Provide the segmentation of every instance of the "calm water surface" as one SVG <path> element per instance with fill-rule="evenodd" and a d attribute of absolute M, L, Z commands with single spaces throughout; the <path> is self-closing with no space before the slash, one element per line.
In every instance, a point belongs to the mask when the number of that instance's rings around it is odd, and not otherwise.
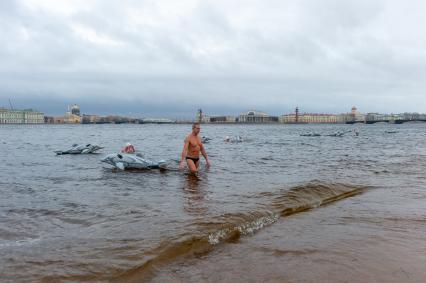
<path fill-rule="evenodd" d="M 69 282 L 73 281 L 160 282 L 425 282 L 426 271 L 426 124 L 383 125 L 203 125 L 201 134 L 213 138 L 206 146 L 213 166 L 208 170 L 202 168 L 198 179 L 177 170 L 184 137 L 190 130 L 190 125 L 76 125 L 0 126 L 0 282 Z M 117 152 L 129 140 L 148 158 L 170 160 L 170 171 L 120 172 L 99 161 L 105 154 Z M 97 143 L 105 147 L 100 154 L 56 156 L 53 151 L 67 148 L 74 143 Z M 313 132 L 324 134 L 356 129 L 361 133 L 357 137 L 350 131 L 343 137 L 301 137 L 300 133 Z M 246 141 L 237 144 L 223 143 L 225 135 L 241 135 Z"/>

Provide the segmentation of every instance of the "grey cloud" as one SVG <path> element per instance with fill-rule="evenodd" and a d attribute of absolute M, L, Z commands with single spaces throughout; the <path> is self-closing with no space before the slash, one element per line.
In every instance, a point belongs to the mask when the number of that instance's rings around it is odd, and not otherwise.
<path fill-rule="evenodd" d="M 290 111 L 296 106 L 315 112 L 345 112 L 353 105 L 364 111 L 398 112 L 407 111 L 426 112 L 426 103 L 424 99 L 426 54 L 423 50 L 426 43 L 426 36 L 420 31 L 425 21 L 418 11 L 426 8 L 422 1 L 406 2 L 381 0 L 345 1 L 334 0 L 306 1 L 214 1 L 176 2 L 104 1 L 90 2 L 72 14 L 62 15 L 42 8 L 34 10 L 28 8 L 20 1 L 2 1 L 0 5 L 0 107 L 10 96 L 22 102 L 28 101 L 50 112 L 57 112 L 55 104 L 45 104 L 50 98 L 65 104 L 81 100 L 93 109 L 87 108 L 88 112 L 109 110 L 121 102 L 125 113 L 125 102 L 150 106 L 131 110 L 141 114 L 150 112 L 171 116 L 202 107 L 218 113 L 256 108 L 278 114 Z"/>

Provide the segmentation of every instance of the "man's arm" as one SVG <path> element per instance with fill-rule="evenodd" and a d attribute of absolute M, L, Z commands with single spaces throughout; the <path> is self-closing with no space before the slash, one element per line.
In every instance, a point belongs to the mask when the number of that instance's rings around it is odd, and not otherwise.
<path fill-rule="evenodd" d="M 187 154 L 189 143 L 189 139 L 187 138 L 189 137 L 185 138 L 184 142 L 184 146 L 182 151 L 180 163 L 179 167 L 182 168 L 183 168 L 184 164 L 185 158 Z"/>
<path fill-rule="evenodd" d="M 206 166 L 210 166 L 210 164 L 207 153 L 203 144 L 202 143 L 201 141 L 201 147 L 200 145 L 201 153 L 205 159 L 206 161 Z"/>

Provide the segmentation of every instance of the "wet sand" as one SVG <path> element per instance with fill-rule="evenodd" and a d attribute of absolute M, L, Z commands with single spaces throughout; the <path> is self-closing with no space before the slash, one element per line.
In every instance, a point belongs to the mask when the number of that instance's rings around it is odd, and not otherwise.
<path fill-rule="evenodd" d="M 209 254 L 198 256 L 184 257 L 170 265 L 159 267 L 148 281 L 153 282 L 396 282 L 423 282 L 426 277 L 426 241 L 424 237 L 426 233 L 426 219 L 424 211 L 419 210 L 423 201 L 416 198 L 408 199 L 406 194 L 400 195 L 396 190 L 393 197 L 389 197 L 390 191 L 378 189 L 313 210 L 279 219 L 275 224 L 262 230 L 250 237 L 244 237 L 234 243 L 222 245 Z M 398 209 L 405 210 L 401 213 L 396 213 Z"/>

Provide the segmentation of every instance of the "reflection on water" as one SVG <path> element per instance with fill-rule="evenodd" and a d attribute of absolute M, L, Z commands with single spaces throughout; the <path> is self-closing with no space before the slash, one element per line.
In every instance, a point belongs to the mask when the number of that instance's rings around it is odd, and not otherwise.
<path fill-rule="evenodd" d="M 148 280 L 159 282 L 245 282 L 250 281 L 287 282 L 342 282 L 420 282 L 426 275 L 421 267 L 426 265 L 426 243 L 423 236 L 426 232 L 424 204 L 426 181 L 426 163 L 425 124 L 385 125 L 356 125 L 358 136 L 352 131 L 353 125 L 202 125 L 202 134 L 213 139 L 205 146 L 213 165 L 207 172 L 202 159 L 198 178 L 177 170 L 183 139 L 190 130 L 190 125 L 74 125 L 0 126 L 0 150 L 4 153 L 0 160 L 0 276 L 3 281 L 73 281 Z M 129 139 L 147 158 L 172 160 L 170 170 L 164 172 L 156 171 L 121 172 L 99 161 L 105 154 L 115 152 Z M 95 143 L 105 147 L 100 154 L 77 156 L 55 156 L 54 150 L 68 147 L 73 143 Z M 299 136 L 307 132 L 329 133 L 346 132 L 342 137 L 323 136 L 311 137 Z M 243 136 L 244 143 L 224 143 L 223 136 Z"/>
<path fill-rule="evenodd" d="M 195 216 L 201 216 L 202 214 L 207 212 L 207 207 L 204 201 L 205 199 L 206 191 L 207 175 L 202 176 L 201 178 L 200 174 L 196 175 L 192 174 L 187 174 L 183 187 L 185 201 L 184 199 L 184 210 L 189 214 Z"/>

